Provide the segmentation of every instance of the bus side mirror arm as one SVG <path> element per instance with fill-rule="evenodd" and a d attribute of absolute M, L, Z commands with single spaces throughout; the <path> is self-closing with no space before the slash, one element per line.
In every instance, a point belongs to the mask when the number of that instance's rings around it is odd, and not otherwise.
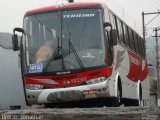
<path fill-rule="evenodd" d="M 14 32 L 18 31 L 16 32 L 20 32 L 24 34 L 25 33 L 23 29 L 21 28 L 14 28 L 12 37 L 12 41 L 13 51 L 18 51 L 19 50 L 18 39 L 18 35 Z"/>

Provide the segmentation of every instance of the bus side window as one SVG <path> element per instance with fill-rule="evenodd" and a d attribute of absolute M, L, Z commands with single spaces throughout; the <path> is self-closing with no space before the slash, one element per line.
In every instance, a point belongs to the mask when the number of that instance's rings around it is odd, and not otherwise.
<path fill-rule="evenodd" d="M 128 39 L 128 48 L 132 49 L 131 48 L 131 42 L 129 29 L 130 29 L 127 25 L 126 28 L 128 37 L 127 41 Z"/>
<path fill-rule="evenodd" d="M 113 56 L 112 51 L 113 53 L 113 48 L 110 41 L 110 35 L 109 37 L 110 33 L 109 35 L 109 30 L 108 30 L 105 28 L 104 27 L 105 31 L 105 61 L 106 65 L 111 65 L 112 64 Z"/>
<path fill-rule="evenodd" d="M 129 38 L 128 34 L 127 30 L 128 32 L 127 28 L 128 29 L 126 25 L 124 23 L 123 26 L 124 39 L 125 42 L 124 42 L 127 47 L 129 44 Z"/>
<path fill-rule="evenodd" d="M 134 41 L 133 37 L 133 33 L 131 29 L 129 29 L 129 33 L 130 41 L 130 47 L 133 51 L 134 49 L 134 45 L 133 41 Z"/>
<path fill-rule="evenodd" d="M 134 31 L 133 33 L 134 39 L 133 44 L 134 42 L 134 51 L 137 53 L 139 53 L 139 45 L 137 40 L 138 38 L 137 39 L 137 35 Z"/>
<path fill-rule="evenodd" d="M 120 38 L 118 28 L 117 20 L 116 16 L 114 16 L 115 20 L 115 22 L 117 33 L 118 41 Z"/>
<path fill-rule="evenodd" d="M 142 46 L 140 37 L 137 35 L 137 44 L 138 48 L 138 52 L 141 56 L 143 54 L 142 51 Z"/>
<path fill-rule="evenodd" d="M 130 38 L 129 29 L 126 25 L 126 30 L 127 34 L 126 32 L 127 37 L 127 41 L 128 47 L 129 49 L 131 47 L 131 43 L 130 40 L 131 42 Z"/>
<path fill-rule="evenodd" d="M 122 24 L 120 20 L 118 18 L 117 21 L 117 25 L 116 23 L 117 29 L 118 33 L 117 31 L 119 37 L 119 41 L 122 43 L 124 43 L 124 36 L 122 28 Z"/>

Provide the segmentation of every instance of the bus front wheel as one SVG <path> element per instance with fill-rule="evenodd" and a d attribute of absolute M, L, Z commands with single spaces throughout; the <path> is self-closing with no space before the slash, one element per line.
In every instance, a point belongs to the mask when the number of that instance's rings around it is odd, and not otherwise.
<path fill-rule="evenodd" d="M 122 90 L 121 83 L 122 82 L 118 81 L 117 90 L 117 97 L 113 99 L 112 103 L 113 105 L 113 107 L 119 107 L 121 105 L 122 101 Z"/>

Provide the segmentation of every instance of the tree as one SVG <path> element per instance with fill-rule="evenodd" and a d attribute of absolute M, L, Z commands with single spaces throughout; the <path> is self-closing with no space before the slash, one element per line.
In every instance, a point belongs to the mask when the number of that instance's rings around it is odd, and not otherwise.
<path fill-rule="evenodd" d="M 150 83 L 150 92 L 153 93 L 157 93 L 157 80 L 151 80 Z"/>

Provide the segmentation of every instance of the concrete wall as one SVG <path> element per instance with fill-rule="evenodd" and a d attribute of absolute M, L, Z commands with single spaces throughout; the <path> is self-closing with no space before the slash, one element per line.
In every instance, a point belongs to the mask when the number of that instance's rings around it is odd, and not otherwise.
<path fill-rule="evenodd" d="M 14 52 L 10 49 L 7 49 L 0 47 L 0 109 L 10 109 L 10 106 L 19 105 L 23 108 L 24 106 L 25 108 L 25 101 L 23 89 L 23 84 L 22 82 L 20 68 L 18 66 L 18 52 Z"/>

